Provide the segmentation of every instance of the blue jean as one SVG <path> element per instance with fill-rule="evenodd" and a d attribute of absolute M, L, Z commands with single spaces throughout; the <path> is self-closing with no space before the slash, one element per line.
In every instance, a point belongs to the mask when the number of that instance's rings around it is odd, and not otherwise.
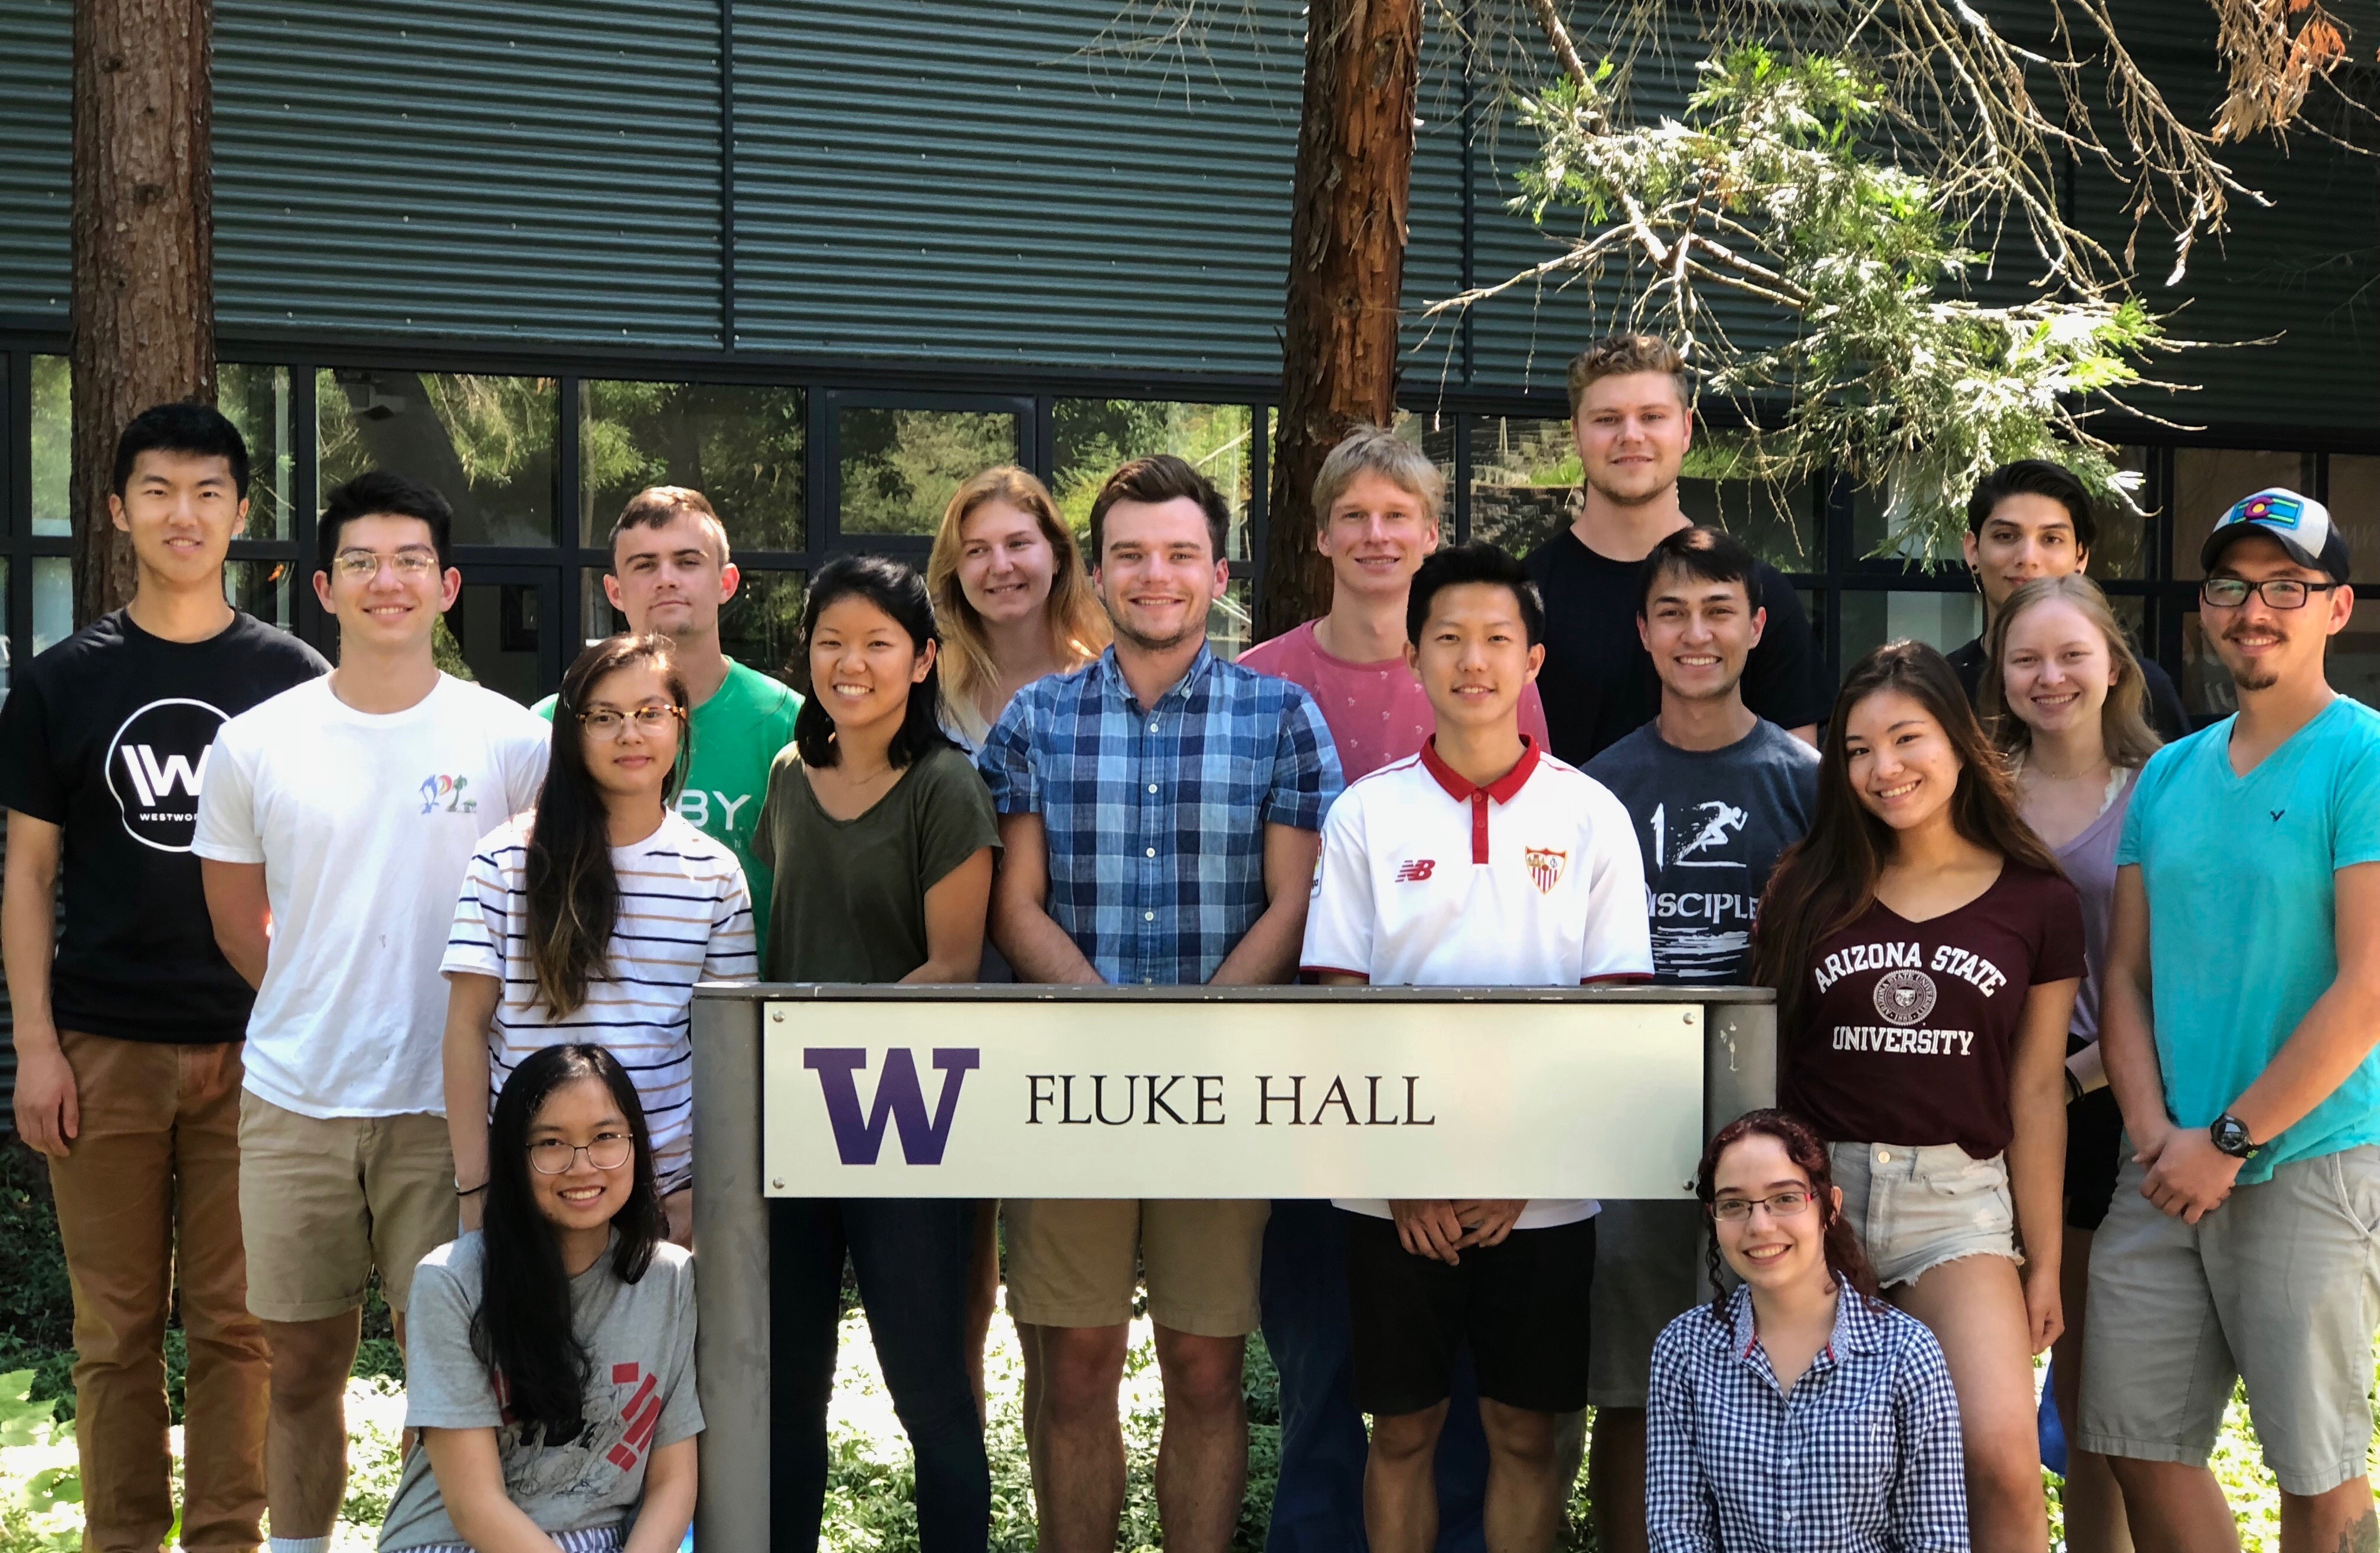
<path fill-rule="evenodd" d="M 1343 1216 L 1327 1201 L 1275 1200 L 1265 1233 L 1261 1290 L 1262 1332 L 1281 1380 L 1281 1430 L 1278 1483 L 1265 1544 L 1266 1553 L 1367 1553 L 1361 1491 L 1368 1446 L 1364 1419 L 1354 1402 Z M 1439 1519 L 1438 1553 L 1484 1553 L 1483 1509 L 1488 1468 L 1488 1445 L 1479 1421 L 1475 1383 L 1467 1350 L 1459 1363 L 1446 1422 L 1438 1445 L 1435 1474 Z"/>
<path fill-rule="evenodd" d="M 965 1360 L 965 1314 L 976 1204 L 970 1199 L 805 1199 L 773 1203 L 771 1215 L 772 1452 L 779 1498 L 772 1511 L 774 1546 L 808 1549 L 817 1547 L 829 1461 L 827 1426 L 837 1353 L 839 1296 L 847 1252 L 888 1389 L 914 1451 L 919 1545 L 924 1553 L 981 1553 L 990 1538 L 990 1486 L 984 1432 Z"/>

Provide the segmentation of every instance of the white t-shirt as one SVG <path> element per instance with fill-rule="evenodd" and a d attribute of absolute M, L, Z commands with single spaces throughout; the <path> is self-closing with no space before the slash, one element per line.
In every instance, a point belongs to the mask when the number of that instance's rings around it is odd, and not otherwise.
<path fill-rule="evenodd" d="M 690 1010 L 693 987 L 700 980 L 753 979 L 758 974 L 751 905 L 740 863 L 731 851 L 672 813 L 650 838 L 610 850 L 620 896 L 605 974 L 589 977 L 586 1003 L 559 1022 L 538 995 L 527 936 L 526 860 L 532 815 L 515 818 L 488 835 L 468 866 L 441 969 L 502 978 L 503 993 L 491 1033 L 491 1109 L 496 1092 L 522 1060 L 557 1040 L 595 1042 L 616 1056 L 636 1085 L 650 1129 L 657 1175 L 668 1189 L 691 1165 L 691 1076 Z"/>
<path fill-rule="evenodd" d="M 1438 758 L 1432 742 L 1419 755 L 1390 764 L 1348 786 L 1326 816 L 1301 960 L 1305 971 L 1360 974 L 1375 985 L 1557 986 L 1648 978 L 1653 969 L 1641 857 L 1627 812 L 1608 788 L 1531 744 L 1514 769 L 1488 788 L 1477 788 Z M 1532 1229 L 1573 1222 L 1598 1211 L 1595 1200 L 1531 1200 L 1515 1228 Z M 1338 1200 L 1338 1206 L 1386 1219 L 1390 1211 L 1383 1200 Z"/>
<path fill-rule="evenodd" d="M 202 859 L 263 865 L 273 928 L 266 974 L 248 1025 L 244 1087 L 278 1107 L 315 1117 L 444 1113 L 441 1049 L 448 993 L 439 970 L 463 874 L 482 836 L 535 802 L 546 766 L 552 729 L 510 698 L 443 674 L 427 698 L 401 713 L 362 714 L 337 699 L 327 677 L 294 687 L 230 720 L 216 737 L 200 805 L 193 849 Z"/>

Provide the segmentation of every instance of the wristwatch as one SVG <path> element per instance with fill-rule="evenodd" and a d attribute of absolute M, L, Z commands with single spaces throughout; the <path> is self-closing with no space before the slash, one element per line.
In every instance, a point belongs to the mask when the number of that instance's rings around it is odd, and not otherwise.
<path fill-rule="evenodd" d="M 2260 1151 L 2260 1146 L 2252 1143 L 2246 1124 L 2231 1113 L 2226 1112 L 2210 1124 L 2209 1134 L 2214 1147 L 2224 1155 L 2244 1161 L 2254 1158 Z"/>

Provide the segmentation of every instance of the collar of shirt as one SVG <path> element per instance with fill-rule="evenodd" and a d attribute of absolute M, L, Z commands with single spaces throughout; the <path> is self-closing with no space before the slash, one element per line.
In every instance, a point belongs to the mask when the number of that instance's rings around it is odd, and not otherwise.
<path fill-rule="evenodd" d="M 1107 693 L 1112 693 L 1134 715 L 1151 715 L 1162 711 L 1169 702 L 1186 701 L 1203 681 L 1216 660 L 1210 648 L 1203 643 L 1182 677 L 1160 697 L 1153 707 L 1142 708 L 1121 670 L 1114 645 L 1111 644 L 1096 662 Z"/>
<path fill-rule="evenodd" d="M 1804 1378 L 1833 1369 L 1839 1362 L 1838 1354 L 1869 1353 L 1884 1344 L 1882 1323 L 1857 1290 L 1838 1277 L 1838 1313 L 1828 1343 L 1814 1360 Z M 1754 1370 L 1772 1386 L 1779 1384 L 1765 1350 L 1758 1343 L 1749 1286 L 1738 1285 L 1729 1303 L 1731 1351 L 1737 1362 Z"/>
<path fill-rule="evenodd" d="M 1490 803 L 1507 804 L 1520 793 L 1537 765 L 1541 754 L 1531 736 L 1523 734 L 1524 755 L 1508 772 L 1485 787 L 1474 783 L 1449 766 L 1437 753 L 1433 733 L 1421 750 L 1422 766 L 1454 801 L 1471 806 L 1472 862 L 1476 865 L 1489 862 L 1488 815 Z"/>

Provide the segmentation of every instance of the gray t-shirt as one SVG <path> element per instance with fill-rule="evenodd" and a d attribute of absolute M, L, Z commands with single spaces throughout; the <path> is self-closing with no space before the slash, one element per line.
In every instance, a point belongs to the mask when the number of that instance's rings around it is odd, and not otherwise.
<path fill-rule="evenodd" d="M 1585 770 L 1616 795 L 1632 816 L 1645 864 L 1656 983 L 1670 984 L 1746 984 L 1752 970 L 1751 934 L 1759 899 L 1779 855 L 1806 833 L 1815 808 L 1819 754 L 1778 725 L 1762 719 L 1743 739 L 1716 751 L 1690 751 L 1670 746 L 1650 722 L 1603 750 Z"/>
<path fill-rule="evenodd" d="M 686 1251 L 664 1242 L 638 1282 L 625 1285 L 613 1271 L 609 1254 L 571 1281 L 573 1324 L 592 1360 L 582 1433 L 567 1445 L 523 1444 L 519 1427 L 509 1425 L 492 1377 L 472 1352 L 469 1324 L 482 1287 L 482 1236 L 472 1231 L 425 1256 L 415 1274 L 408 1310 L 407 1426 L 414 1428 L 495 1428 L 508 1498 L 543 1530 L 555 1534 L 625 1523 L 641 1497 L 647 1463 L 653 1450 L 699 1433 L 704 1426 L 696 1393 L 693 1355 L 696 1320 L 693 1260 Z M 407 1463 L 378 1540 L 382 1553 L 462 1542 L 443 1504 L 426 1450 L 417 1450 Z"/>

